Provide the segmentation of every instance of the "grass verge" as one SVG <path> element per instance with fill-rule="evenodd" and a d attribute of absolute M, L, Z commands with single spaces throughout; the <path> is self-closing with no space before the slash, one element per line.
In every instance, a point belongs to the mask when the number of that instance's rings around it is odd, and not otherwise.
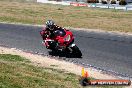
<path fill-rule="evenodd" d="M 0 88 L 63 88 L 61 87 L 68 88 L 79 88 L 79 85 L 77 76 L 74 74 L 70 74 L 62 72 L 61 71 L 49 68 L 45 68 L 39 67 L 33 65 L 29 62 L 25 61 L 25 58 L 16 55 L 4 54 L 0 54 Z"/>
<path fill-rule="evenodd" d="M 79 76 L 75 75 L 76 74 L 66 72 L 62 70 L 55 69 L 51 67 L 48 68 L 40 67 L 33 65 L 31 62 L 24 58 L 17 55 L 4 54 L 0 54 L 0 88 L 63 88 L 82 88 L 78 80 Z M 123 88 L 121 87 L 108 87 L 105 86 L 101 87 L 98 88 Z M 92 87 L 87 87 L 90 88 Z"/>
<path fill-rule="evenodd" d="M 113 31 L 128 32 L 132 32 L 132 11 L 128 11 L 109 9 L 105 9 L 81 7 L 65 6 L 59 5 L 45 4 L 35 3 L 31 1 L 30 3 L 25 3 L 26 0 L 12 0 L 12 2 L 9 1 L 11 0 L 0 0 L 0 21 L 3 22 L 15 22 L 33 24 L 43 24 L 47 19 L 51 19 L 55 20 L 56 23 L 62 26 L 69 27 L 82 28 L 101 29 L 109 31 Z"/>

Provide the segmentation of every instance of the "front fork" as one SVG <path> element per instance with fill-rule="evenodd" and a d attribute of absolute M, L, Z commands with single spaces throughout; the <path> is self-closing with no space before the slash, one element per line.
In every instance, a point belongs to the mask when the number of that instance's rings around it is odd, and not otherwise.
<path fill-rule="evenodd" d="M 69 46 L 68 48 L 71 54 L 73 51 L 72 47 L 76 46 L 76 44 L 73 43 L 70 45 Z"/>
<path fill-rule="evenodd" d="M 42 41 L 42 43 L 45 47 L 46 45 L 46 47 L 48 50 L 50 46 L 48 42 L 54 42 L 54 40 L 49 39 L 47 40 Z"/>

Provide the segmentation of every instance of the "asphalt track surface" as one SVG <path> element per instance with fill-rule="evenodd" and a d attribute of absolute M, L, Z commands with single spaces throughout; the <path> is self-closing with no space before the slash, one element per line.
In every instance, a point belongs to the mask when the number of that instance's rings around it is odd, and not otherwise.
<path fill-rule="evenodd" d="M 120 73 L 126 76 L 127 75 L 132 78 L 132 37 L 126 36 L 120 36 L 115 34 L 99 33 L 89 32 L 70 30 L 74 33 L 75 37 L 75 42 L 80 49 L 83 55 L 83 57 L 81 58 L 75 58 L 73 57 L 64 59 L 67 60 L 79 63 L 85 64 L 85 66 L 94 66 L 95 68 L 98 67 L 98 69 L 103 69 L 115 72 Z M 0 23 L 0 45 L 3 45 L 7 46 L 11 48 L 15 48 L 23 50 L 41 53 L 45 55 L 49 55 L 48 50 L 44 47 L 43 47 L 41 43 L 42 41 L 41 35 L 40 37 L 39 32 L 42 28 L 43 27 L 31 26 L 18 25 L 8 24 L 4 24 Z M 60 56 L 63 57 L 67 57 L 65 56 Z"/>

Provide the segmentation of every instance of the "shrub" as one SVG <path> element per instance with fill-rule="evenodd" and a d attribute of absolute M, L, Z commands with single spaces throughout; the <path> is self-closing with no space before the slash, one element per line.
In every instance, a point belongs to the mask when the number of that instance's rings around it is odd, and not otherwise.
<path fill-rule="evenodd" d="M 126 1 L 124 0 L 120 0 L 119 5 L 127 5 Z"/>
<path fill-rule="evenodd" d="M 107 4 L 107 1 L 102 0 L 102 4 Z"/>
<path fill-rule="evenodd" d="M 117 1 L 113 0 L 111 2 L 111 4 L 116 4 L 116 2 Z"/>

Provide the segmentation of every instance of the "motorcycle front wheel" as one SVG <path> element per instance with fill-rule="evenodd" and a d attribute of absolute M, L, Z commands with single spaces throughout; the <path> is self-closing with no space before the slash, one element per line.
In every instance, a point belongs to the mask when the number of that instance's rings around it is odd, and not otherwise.
<path fill-rule="evenodd" d="M 71 47 L 72 51 L 72 55 L 73 54 L 78 57 L 82 57 L 82 54 L 79 48 L 75 45 L 76 46 Z"/>

